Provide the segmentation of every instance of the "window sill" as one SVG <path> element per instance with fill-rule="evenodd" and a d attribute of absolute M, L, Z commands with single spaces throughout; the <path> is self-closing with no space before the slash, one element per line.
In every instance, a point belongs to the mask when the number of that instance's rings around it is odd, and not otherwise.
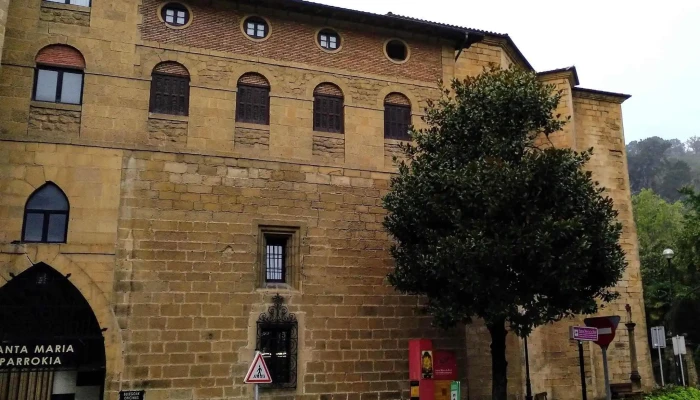
<path fill-rule="evenodd" d="M 155 113 L 149 112 L 149 116 L 148 114 L 149 119 L 169 120 L 174 121 L 188 122 L 189 117 L 188 116 L 180 115 L 164 114 L 160 113 Z"/>
<path fill-rule="evenodd" d="M 92 7 L 88 6 L 84 6 L 69 4 L 65 4 L 57 3 L 49 1 L 42 1 L 41 7 L 62 10 L 77 11 L 79 12 L 90 13 Z"/>
<path fill-rule="evenodd" d="M 78 112 L 82 111 L 82 105 L 78 104 L 74 104 L 58 103 L 51 102 L 37 101 L 34 100 L 30 102 L 30 106 L 38 108 L 51 109 L 73 111 L 78 111 Z"/>
<path fill-rule="evenodd" d="M 263 124 L 244 122 L 240 122 L 236 121 L 235 124 L 236 128 L 254 129 L 256 130 L 267 131 L 271 130 L 269 124 Z"/>
<path fill-rule="evenodd" d="M 395 143 L 393 144 L 407 143 L 411 142 L 411 140 L 410 138 L 402 139 L 396 139 L 384 138 L 385 143 Z"/>
<path fill-rule="evenodd" d="M 344 133 L 342 132 L 333 132 L 317 131 L 313 131 L 313 135 L 315 136 L 319 136 L 333 138 L 344 138 Z"/>
<path fill-rule="evenodd" d="M 262 292 L 276 293 L 278 292 L 285 293 L 289 293 L 298 292 L 298 289 L 294 288 L 290 284 L 282 283 L 267 283 L 262 287 L 257 288 L 257 291 Z"/>

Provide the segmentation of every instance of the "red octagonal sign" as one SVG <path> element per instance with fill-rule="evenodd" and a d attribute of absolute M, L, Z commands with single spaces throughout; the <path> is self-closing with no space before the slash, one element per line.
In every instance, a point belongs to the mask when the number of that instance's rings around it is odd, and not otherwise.
<path fill-rule="evenodd" d="M 620 320 L 620 316 L 606 316 L 602 317 L 595 317 L 583 319 L 586 326 L 598 328 L 598 340 L 593 342 L 606 349 L 608 346 L 614 339 L 617 326 Z"/>

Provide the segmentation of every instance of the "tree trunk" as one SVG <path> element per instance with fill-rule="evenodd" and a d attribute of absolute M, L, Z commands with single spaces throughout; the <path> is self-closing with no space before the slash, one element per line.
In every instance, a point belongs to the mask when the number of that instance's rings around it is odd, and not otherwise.
<path fill-rule="evenodd" d="M 492 400 L 507 400 L 507 372 L 506 349 L 506 336 L 507 332 L 505 328 L 505 319 L 495 320 L 493 324 L 488 324 L 487 327 L 490 333 L 492 342 L 491 344 L 492 366 Z"/>

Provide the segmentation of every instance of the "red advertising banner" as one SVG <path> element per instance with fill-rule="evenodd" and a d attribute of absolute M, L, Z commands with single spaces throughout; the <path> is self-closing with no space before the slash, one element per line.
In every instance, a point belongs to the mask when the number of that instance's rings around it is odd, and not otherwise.
<path fill-rule="evenodd" d="M 456 357 L 454 353 L 450 351 L 437 350 L 433 352 L 433 378 L 436 380 L 448 380 L 450 381 L 458 379 Z"/>

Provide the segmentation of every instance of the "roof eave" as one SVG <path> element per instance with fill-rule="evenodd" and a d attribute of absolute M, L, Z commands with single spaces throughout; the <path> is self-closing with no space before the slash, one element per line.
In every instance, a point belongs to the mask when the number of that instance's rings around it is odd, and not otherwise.
<path fill-rule="evenodd" d="M 597 100 L 602 100 L 620 104 L 633 96 L 627 94 L 612 92 L 605 91 L 587 88 L 576 87 L 572 88 L 572 92 L 579 97 L 589 98 Z"/>
<path fill-rule="evenodd" d="M 473 39 L 469 42 L 469 46 L 484 37 L 484 32 L 425 21 L 421 21 L 390 14 L 384 15 L 349 9 L 301 0 L 237 0 L 238 3 L 261 7 L 282 9 L 292 12 L 297 12 L 302 14 L 357 23 L 379 26 L 388 29 L 404 30 L 409 32 L 438 37 L 452 41 L 457 49 L 464 42 L 465 34 L 469 34 Z"/>

